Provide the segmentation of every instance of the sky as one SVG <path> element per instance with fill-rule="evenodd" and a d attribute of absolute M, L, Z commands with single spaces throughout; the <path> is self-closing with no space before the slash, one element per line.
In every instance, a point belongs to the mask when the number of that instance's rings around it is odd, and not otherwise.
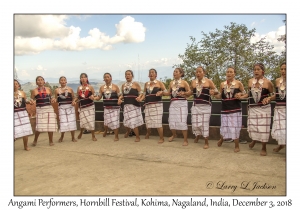
<path fill-rule="evenodd" d="M 300 185 L 298 179 L 299 175 L 299 133 L 297 112 L 299 108 L 297 101 L 299 94 L 298 88 L 300 74 L 298 70 L 299 30 L 299 23 L 300 15 L 296 1 L 262 0 L 254 0 L 248 2 L 237 0 L 221 1 L 223 0 L 206 1 L 204 5 L 202 1 L 190 0 L 169 2 L 160 0 L 142 1 L 138 0 L 124 1 L 119 0 L 103 1 L 88 0 L 83 2 L 53 0 L 49 2 L 33 0 L 21 1 L 10 0 L 12 1 L 1 1 L 0 6 L 1 16 L 0 20 L 1 30 L 0 36 L 1 76 L 3 87 L 13 90 L 13 70 L 17 69 L 19 78 L 23 80 L 34 80 L 37 75 L 43 75 L 50 78 L 58 78 L 62 73 L 69 78 L 79 79 L 80 72 L 87 72 L 90 77 L 101 79 L 104 72 L 109 71 L 113 74 L 113 79 L 118 79 L 131 65 L 135 64 L 132 69 L 137 69 L 137 63 L 147 69 L 154 67 L 158 69 L 158 77 L 164 74 L 164 68 L 169 68 L 165 75 L 172 76 L 172 65 L 178 62 L 178 54 L 182 54 L 190 41 L 188 36 L 194 36 L 197 40 L 201 39 L 201 31 L 207 33 L 217 28 L 221 29 L 232 22 L 244 24 L 250 29 L 255 26 L 258 36 L 270 34 L 273 39 L 283 25 L 284 15 L 277 14 L 287 14 L 287 58 L 289 73 L 287 73 L 288 92 L 287 125 L 287 150 L 286 154 L 287 168 L 278 168 L 278 170 L 287 170 L 287 196 L 257 196 L 260 200 L 273 201 L 286 201 L 291 198 L 293 202 L 293 209 L 300 207 L 300 203 L 297 195 Z M 31 200 L 36 197 L 14 196 L 14 154 L 13 131 L 13 111 L 11 103 L 5 103 L 7 97 L 3 97 L 0 114 L 4 120 L 0 121 L 2 132 L 2 145 L 4 149 L 1 153 L 0 163 L 3 169 L 0 175 L 1 196 L 0 206 L 9 209 L 7 205 L 10 199 L 17 201 Z M 20 41 L 28 40 L 34 36 L 46 38 L 44 46 L 25 44 L 21 44 L 19 50 L 29 53 L 22 55 L 16 55 L 16 31 L 15 14 L 77 14 L 53 21 L 51 26 L 36 19 L 30 23 L 21 23 L 29 29 L 24 28 L 19 33 Z M 80 27 L 79 38 L 89 37 L 89 31 L 96 28 L 111 38 L 116 37 L 105 42 L 111 44 L 111 50 L 94 49 L 70 50 L 72 44 L 68 40 L 66 31 L 73 32 L 73 40 L 76 40 L 76 33 Z M 129 15 L 135 22 L 142 23 L 142 27 L 138 24 L 144 36 L 133 34 L 115 36 L 117 32 L 116 24 L 120 26 L 120 22 Z M 51 28 L 58 34 L 48 37 L 44 32 Z M 256 200 L 252 197 L 239 196 L 238 200 Z M 165 15 L 159 15 L 164 18 L 156 18 L 159 14 L 178 14 L 167 19 Z M 24 151 L 24 164 L 30 165 L 30 161 Z M 105 14 L 97 19 L 91 14 Z M 205 19 L 203 15 L 196 18 L 195 14 L 203 14 L 208 13 Z M 67 198 L 55 196 L 56 200 L 63 200 Z M 238 196 L 232 196 L 224 197 L 229 200 Z M 142 78 L 147 78 L 147 73 L 143 73 Z M 217 200 L 221 198 L 214 195 L 213 199 Z M 77 200 L 81 197 L 67 197 Z M 267 146 L 270 153 L 273 147 Z M 144 15 L 156 12 L 156 15 Z M 120 36 L 123 37 L 123 42 L 119 40 Z M 262 161 L 269 161 L 263 157 L 262 157 Z M 189 14 L 185 19 L 183 14 Z M 244 158 L 240 153 L 238 158 Z M 53 37 L 58 42 L 53 42 Z M 81 47 L 86 46 L 81 42 Z M 30 51 L 36 53 L 31 55 Z M 65 50 L 68 45 L 69 50 Z M 142 31 L 143 26 L 146 30 Z"/>
<path fill-rule="evenodd" d="M 50 82 L 57 81 L 60 76 L 66 76 L 69 81 L 73 80 L 78 81 L 79 75 L 83 72 L 87 73 L 90 79 L 102 80 L 103 74 L 108 71 L 115 80 L 124 80 L 124 74 L 127 69 L 134 70 L 134 79 L 143 82 L 148 80 L 148 69 L 155 68 L 158 72 L 158 78 L 172 77 L 173 65 L 183 62 L 177 56 L 184 53 L 187 45 L 191 43 L 190 36 L 194 36 L 198 42 L 203 38 L 202 32 L 206 33 L 213 32 L 217 29 L 223 30 L 225 26 L 231 23 L 243 24 L 250 30 L 255 28 L 256 32 L 251 41 L 255 42 L 264 37 L 275 47 L 274 51 L 280 53 L 284 48 L 283 42 L 276 41 L 278 37 L 286 33 L 285 23 L 286 17 L 285 13 L 279 14 L 244 14 L 165 14 L 107 14 L 103 15 L 97 14 L 74 14 L 56 15 L 44 14 L 40 15 L 14 14 L 14 67 L 21 82 L 34 81 L 37 75 L 41 75 Z"/>

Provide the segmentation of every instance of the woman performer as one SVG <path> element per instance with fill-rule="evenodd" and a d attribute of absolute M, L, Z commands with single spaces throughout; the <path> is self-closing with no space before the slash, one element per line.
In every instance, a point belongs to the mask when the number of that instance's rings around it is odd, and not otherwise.
<path fill-rule="evenodd" d="M 273 124 L 271 133 L 272 137 L 278 141 L 278 147 L 274 148 L 273 151 L 275 152 L 279 152 L 286 144 L 286 64 L 285 62 L 281 64 L 280 69 L 281 73 L 281 77 L 276 79 L 276 96 L 274 95 L 269 98 L 271 100 L 276 100 L 276 105 L 274 109 L 274 113 Z"/>
<path fill-rule="evenodd" d="M 80 128 L 80 134 L 78 135 L 78 139 L 81 139 L 82 135 L 82 134 L 85 129 L 90 131 L 92 135 L 92 139 L 93 141 L 97 141 L 94 131 L 95 129 L 95 113 L 94 96 L 95 92 L 93 87 L 89 84 L 88 77 L 86 73 L 81 73 L 80 78 L 80 82 L 81 86 L 78 87 L 77 91 L 77 95 L 79 102 L 79 108 Z"/>
<path fill-rule="evenodd" d="M 38 138 L 40 134 L 40 132 L 48 132 L 49 141 L 49 145 L 52 146 L 54 145 L 53 140 L 53 132 L 57 132 L 57 117 L 55 112 L 51 103 L 55 103 L 55 98 L 53 97 L 52 99 L 52 93 L 50 88 L 49 87 L 45 87 L 45 81 L 43 77 L 41 76 L 37 76 L 36 79 L 36 84 L 39 86 L 33 90 L 32 90 L 31 94 L 31 98 L 36 101 L 36 125 L 34 141 L 33 140 L 32 146 L 36 146 Z"/>
<path fill-rule="evenodd" d="M 106 73 L 102 76 L 106 84 L 101 86 L 99 90 L 99 95 L 94 99 L 96 100 L 100 100 L 103 95 L 104 116 L 104 130 L 103 137 L 105 137 L 109 128 L 114 131 L 115 136 L 114 141 L 118 141 L 119 139 L 118 135 L 120 124 L 120 105 L 118 105 L 118 98 L 120 95 L 120 91 L 118 86 L 112 83 L 112 78 L 110 73 Z"/>
<path fill-rule="evenodd" d="M 68 131 L 72 132 L 71 133 L 72 139 L 73 142 L 77 142 L 74 135 L 75 135 L 75 130 L 77 130 L 77 128 L 75 110 L 74 106 L 76 105 L 76 98 L 74 97 L 74 93 L 72 89 L 66 85 L 67 81 L 66 77 L 62 76 L 59 78 L 59 82 L 61 86 L 55 90 L 55 97 L 58 103 L 59 107 L 58 106 L 61 137 L 59 138 L 58 142 L 62 142 L 64 137 L 64 133 Z"/>
<path fill-rule="evenodd" d="M 247 130 L 252 141 L 249 145 L 249 148 L 252 149 L 257 141 L 262 141 L 262 149 L 260 153 L 261 156 L 267 156 L 266 145 L 267 141 L 268 142 L 270 134 L 271 114 L 271 105 L 269 104 L 270 100 L 269 96 L 273 95 L 273 84 L 266 78 L 264 76 L 265 67 L 262 63 L 258 63 L 254 65 L 254 78 L 250 79 L 248 83 L 249 90 L 248 93 L 249 94 L 248 101 L 249 105 L 248 106 L 248 123 L 247 121 L 248 126 Z"/>
<path fill-rule="evenodd" d="M 226 76 L 227 80 L 221 83 L 220 89 L 220 93 L 214 97 L 222 99 L 221 123 L 220 133 L 221 137 L 217 144 L 220 148 L 222 145 L 224 139 L 233 139 L 235 143 L 235 147 L 234 152 L 240 152 L 239 145 L 239 139 L 240 131 L 242 127 L 242 108 L 240 98 L 241 100 L 243 96 L 247 96 L 244 89 L 243 84 L 239 81 L 235 79 L 235 69 L 229 66 L 226 72 Z"/>
<path fill-rule="evenodd" d="M 128 69 L 125 73 L 126 83 L 122 85 L 122 95 L 120 95 L 118 102 L 119 106 L 122 102 L 122 99 L 124 99 L 124 109 L 123 113 L 124 117 L 123 123 L 126 128 L 126 132 L 123 138 L 127 138 L 131 129 L 133 129 L 136 136 L 135 142 L 139 142 L 140 140 L 138 126 L 140 126 L 144 123 L 141 111 L 141 105 L 140 103 L 143 96 L 140 85 L 136 82 L 133 82 L 132 80 L 134 76 L 132 71 Z"/>
<path fill-rule="evenodd" d="M 171 95 L 171 100 L 169 110 L 169 126 L 172 132 L 172 136 L 169 138 L 169 142 L 171 142 L 177 137 L 176 132 L 176 130 L 181 130 L 184 138 L 183 146 L 187 146 L 188 145 L 187 134 L 188 127 L 187 127 L 188 105 L 186 98 L 189 96 L 190 89 L 189 84 L 184 80 L 180 78 L 184 77 L 184 72 L 182 68 L 175 68 L 174 72 L 173 73 L 174 80 L 170 82 L 169 92 L 164 92 L 163 95 Z"/>
<path fill-rule="evenodd" d="M 19 82 L 15 79 L 14 80 L 14 139 L 18 138 L 23 137 L 24 150 L 28 151 L 31 149 L 27 146 L 28 140 L 28 136 L 32 134 L 33 134 L 31 125 L 29 117 L 26 108 L 26 104 L 34 105 L 33 100 L 27 101 L 29 100 L 26 100 L 26 93 L 20 90 L 21 86 Z"/>
<path fill-rule="evenodd" d="M 158 134 L 159 132 L 160 139 L 157 143 L 163 143 L 164 141 L 163 134 L 162 119 L 163 111 L 162 96 L 163 92 L 167 92 L 167 91 L 164 85 L 161 81 L 156 80 L 157 76 L 157 71 L 153 68 L 149 70 L 149 75 L 150 81 L 145 83 L 144 90 L 144 96 L 142 100 L 146 99 L 145 100 L 145 111 L 144 109 L 145 117 L 145 121 L 147 129 L 147 133 L 145 137 L 145 139 L 149 139 L 150 134 L 151 132 L 151 128 L 157 128 Z"/>
<path fill-rule="evenodd" d="M 213 82 L 209 79 L 205 77 L 205 71 L 202 66 L 198 66 L 195 73 L 196 79 L 192 81 L 191 86 L 193 90 L 194 100 L 193 105 L 191 109 L 192 121 L 192 130 L 196 137 L 193 143 L 197 143 L 201 134 L 205 138 L 205 143 L 203 148 L 205 149 L 209 148 L 208 140 L 209 134 L 209 127 L 211 112 L 211 95 L 215 95 L 219 93 L 215 86 Z"/>

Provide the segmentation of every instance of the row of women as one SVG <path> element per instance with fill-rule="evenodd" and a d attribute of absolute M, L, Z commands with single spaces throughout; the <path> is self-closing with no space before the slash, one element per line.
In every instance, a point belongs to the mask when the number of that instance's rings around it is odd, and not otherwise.
<path fill-rule="evenodd" d="M 82 137 L 83 129 L 91 131 L 93 141 L 97 141 L 95 134 L 95 111 L 94 100 L 100 100 L 103 96 L 104 116 L 104 125 L 105 129 L 103 136 L 105 137 L 109 128 L 114 131 L 114 141 L 119 141 L 118 132 L 120 124 L 120 105 L 124 102 L 124 125 L 127 129 L 124 137 L 127 138 L 132 129 L 136 136 L 135 142 L 140 142 L 139 131 L 138 127 L 144 124 L 141 109 L 141 101 L 145 100 L 144 106 L 145 120 L 147 131 L 145 138 L 149 138 L 152 128 L 157 128 L 160 138 L 158 143 L 164 143 L 162 120 L 163 111 L 162 96 L 171 96 L 171 101 L 169 109 L 169 125 L 172 135 L 168 140 L 173 141 L 176 136 L 176 130 L 181 130 L 184 138 L 183 146 L 188 146 L 187 131 L 187 125 L 188 107 L 187 98 L 193 95 L 194 101 L 191 111 L 192 121 L 192 130 L 196 137 L 194 143 L 198 142 L 200 136 L 204 137 L 204 149 L 209 148 L 208 138 L 209 134 L 209 124 L 211 113 L 211 95 L 222 100 L 220 139 L 217 144 L 221 146 L 224 139 L 233 139 L 235 143 L 234 152 L 239 152 L 239 137 L 242 124 L 242 118 L 241 99 L 248 99 L 248 129 L 249 135 L 252 140 L 248 147 L 253 148 L 257 140 L 263 144 L 260 154 L 264 157 L 267 153 L 266 146 L 270 136 L 271 112 L 270 100 L 276 100 L 276 106 L 274 111 L 273 126 L 271 134 L 273 138 L 277 140 L 279 146 L 273 150 L 277 152 L 283 148 L 286 142 L 286 63 L 281 64 L 281 77 L 276 80 L 276 93 L 274 93 L 272 82 L 264 76 L 265 68 L 263 64 L 258 63 L 254 65 L 254 77 L 248 81 L 248 94 L 245 90 L 241 82 L 235 79 L 235 68 L 229 67 L 226 71 L 226 81 L 222 82 L 219 91 L 211 80 L 205 77 L 205 71 L 203 67 L 196 67 L 195 78 L 191 83 L 191 87 L 183 78 L 184 72 L 182 68 L 176 68 L 173 73 L 174 80 L 170 84 L 168 91 L 162 82 L 157 79 L 157 72 L 154 68 L 149 70 L 150 81 L 146 82 L 143 91 L 138 82 L 133 81 L 134 75 L 130 69 L 125 72 L 126 81 L 122 86 L 120 91 L 118 86 L 112 83 L 111 73 L 105 73 L 103 77 L 105 84 L 100 87 L 99 94 L 96 95 L 94 89 L 89 83 L 87 74 L 83 73 L 79 76 L 81 85 L 77 88 L 77 98 L 72 89 L 67 86 L 67 81 L 65 77 L 60 77 L 59 82 L 61 86 L 55 90 L 55 97 L 50 98 L 52 94 L 50 88 L 45 87 L 44 77 L 38 76 L 36 80 L 37 88 L 32 91 L 31 100 L 26 101 L 26 94 L 20 90 L 20 85 L 16 79 L 14 83 L 15 138 L 23 137 L 25 151 L 29 149 L 27 145 L 28 137 L 32 132 L 26 108 L 25 103 L 36 104 L 36 128 L 34 140 L 32 146 L 36 145 L 40 132 L 48 132 L 49 144 L 53 146 L 53 134 L 57 129 L 56 115 L 50 103 L 59 102 L 59 118 L 61 135 L 59 142 L 63 141 L 65 131 L 71 131 L 72 141 L 77 141 L 74 136 L 76 128 L 75 104 L 79 102 L 80 133 L 78 139 Z"/>

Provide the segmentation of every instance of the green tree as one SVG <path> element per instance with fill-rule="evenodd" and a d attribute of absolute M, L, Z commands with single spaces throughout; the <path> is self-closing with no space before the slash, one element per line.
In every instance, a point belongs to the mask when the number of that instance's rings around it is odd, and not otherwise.
<path fill-rule="evenodd" d="M 185 69 L 185 80 L 191 80 L 194 76 L 194 71 L 197 66 L 202 66 L 206 71 L 206 76 L 214 81 L 217 87 L 219 87 L 221 82 L 226 79 L 225 72 L 228 66 L 233 66 L 237 72 L 236 77 L 239 80 L 246 86 L 248 81 L 253 75 L 253 64 L 257 62 L 261 62 L 265 64 L 266 68 L 266 76 L 275 68 L 278 66 L 279 56 L 273 50 L 274 47 L 263 38 L 257 42 L 253 43 L 251 42 L 251 38 L 255 36 L 255 29 L 250 30 L 243 24 L 232 23 L 228 26 L 224 26 L 224 30 L 217 29 L 213 32 L 206 33 L 202 32 L 203 37 L 198 43 L 194 37 L 190 37 L 192 43 L 188 44 L 184 54 L 179 54 L 179 58 L 183 59 L 183 63 L 178 65 L 174 65 L 174 67 L 181 67 Z M 273 79 L 273 75 L 269 75 L 269 79 Z"/>
<path fill-rule="evenodd" d="M 59 87 L 55 85 L 53 86 L 51 86 L 47 81 L 45 84 L 45 87 L 49 87 L 51 90 L 52 94 L 54 94 L 54 91 L 57 90 L 55 89 Z"/>
<path fill-rule="evenodd" d="M 170 82 L 173 80 L 171 78 L 167 78 L 166 76 L 162 79 L 161 77 L 160 80 L 165 86 L 168 91 L 170 84 Z"/>

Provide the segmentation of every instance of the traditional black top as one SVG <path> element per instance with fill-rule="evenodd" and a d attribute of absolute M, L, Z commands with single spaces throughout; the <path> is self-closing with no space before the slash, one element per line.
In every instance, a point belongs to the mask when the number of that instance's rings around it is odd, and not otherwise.
<path fill-rule="evenodd" d="M 256 104 L 253 98 L 252 92 L 250 87 L 249 93 L 249 95 L 248 102 L 249 106 L 265 106 L 262 103 L 263 99 L 267 97 L 269 97 L 269 90 L 264 88 L 262 88 L 261 92 L 261 96 L 259 101 Z"/>
<path fill-rule="evenodd" d="M 156 87 L 155 86 L 150 94 L 147 89 L 147 92 L 146 90 L 145 99 L 145 105 L 150 104 L 162 102 L 162 96 L 156 96 L 156 93 L 162 90 L 160 89 L 162 88 Z"/>
<path fill-rule="evenodd" d="M 26 102 L 24 98 L 22 96 L 22 99 L 20 105 L 21 106 L 15 105 L 16 100 L 15 102 L 14 100 L 14 112 L 17 112 L 26 110 Z"/>
<path fill-rule="evenodd" d="M 103 107 L 106 108 L 119 108 L 120 106 L 118 104 L 118 95 L 116 91 L 113 91 L 111 94 L 110 98 L 106 98 L 106 94 L 105 96 L 104 92 L 102 92 L 103 100 Z"/>
<path fill-rule="evenodd" d="M 68 104 L 72 104 L 72 99 L 73 101 L 72 95 L 69 91 L 68 94 L 65 99 L 61 98 L 58 93 L 57 96 L 58 96 L 57 99 L 59 105 Z M 64 96 L 65 96 L 65 93 L 60 94 Z"/>
<path fill-rule="evenodd" d="M 89 91 L 88 96 L 87 98 L 82 98 L 80 94 L 79 93 L 78 98 L 80 99 L 79 106 L 80 104 L 80 108 L 82 108 L 94 105 L 94 101 L 88 98 L 93 94 L 91 93 L 93 92 Z"/>
<path fill-rule="evenodd" d="M 131 104 L 139 107 L 141 106 L 140 102 L 136 101 L 136 99 L 139 95 L 138 90 L 133 88 L 131 88 L 128 94 L 125 94 L 123 90 L 124 104 L 124 105 L 129 104 Z"/>
<path fill-rule="evenodd" d="M 286 106 L 286 91 L 285 89 L 284 93 L 280 91 L 278 87 L 276 87 L 276 100 L 275 98 L 276 102 L 276 106 Z M 280 94 L 281 96 L 283 98 L 280 98 Z"/>
<path fill-rule="evenodd" d="M 194 102 L 194 104 L 207 104 L 211 105 L 211 98 L 209 93 L 210 89 L 207 87 L 203 87 L 200 95 L 198 96 L 200 97 L 197 97 L 196 92 L 196 88 L 193 88 Z"/>
<path fill-rule="evenodd" d="M 237 93 L 241 92 L 239 88 L 235 88 L 234 87 L 232 95 L 231 93 L 224 93 L 224 88 L 223 88 L 221 93 L 222 101 L 222 107 L 221 114 L 228 114 L 232 113 L 241 112 L 242 110 L 241 101 L 238 99 L 234 98 L 236 93 Z"/>
<path fill-rule="evenodd" d="M 44 97 L 44 94 L 41 98 L 40 94 L 38 94 L 35 96 L 36 102 L 36 106 L 39 107 L 47 106 L 51 105 L 51 99 L 49 94 L 46 94 Z"/>
<path fill-rule="evenodd" d="M 186 98 L 181 96 L 176 96 L 175 98 L 172 94 L 172 88 L 170 94 L 171 92 L 171 100 L 186 100 Z M 186 91 L 184 87 L 180 87 L 178 90 L 178 92 L 182 91 Z"/>

